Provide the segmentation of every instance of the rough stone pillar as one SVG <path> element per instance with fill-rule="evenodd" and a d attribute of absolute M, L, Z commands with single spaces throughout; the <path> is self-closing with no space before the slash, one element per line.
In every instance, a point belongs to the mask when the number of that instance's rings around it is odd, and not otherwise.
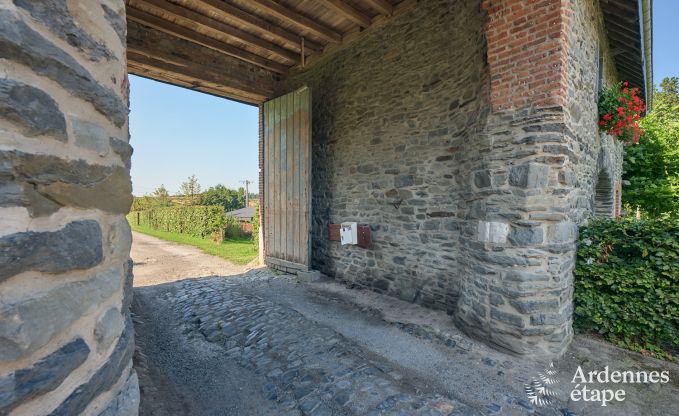
<path fill-rule="evenodd" d="M 512 352 L 521 354 L 560 355 L 572 337 L 572 275 L 577 227 L 571 215 L 571 199 L 566 197 L 573 186 L 568 147 L 564 145 L 569 139 L 565 119 L 569 16 L 568 1 L 484 0 L 482 7 L 487 12 L 486 34 L 489 71 L 491 111 L 481 142 L 466 203 L 465 223 L 460 240 L 465 281 L 461 293 L 456 318 L 459 325 L 468 332 Z"/>
<path fill-rule="evenodd" d="M 35 415 L 136 415 L 139 401 L 137 378 L 132 366 L 133 330 L 129 314 L 132 272 L 129 257 L 131 233 L 124 216 L 131 204 L 130 149 L 128 142 L 128 89 L 125 48 L 126 26 L 124 0 L 94 0 L 86 2 L 62 0 L 16 0 L 0 2 L 0 414 Z"/>

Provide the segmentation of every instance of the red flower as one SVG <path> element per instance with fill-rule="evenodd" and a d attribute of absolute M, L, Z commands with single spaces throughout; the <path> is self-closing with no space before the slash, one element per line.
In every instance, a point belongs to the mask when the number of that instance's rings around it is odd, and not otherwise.
<path fill-rule="evenodd" d="M 626 81 L 622 84 L 626 87 L 629 85 L 627 81 Z"/>

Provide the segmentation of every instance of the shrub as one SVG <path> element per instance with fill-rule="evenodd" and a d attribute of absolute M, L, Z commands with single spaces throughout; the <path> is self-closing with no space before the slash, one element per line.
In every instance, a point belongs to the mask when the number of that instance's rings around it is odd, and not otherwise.
<path fill-rule="evenodd" d="M 603 219 L 593 220 L 586 226 L 581 228 L 575 275 L 575 327 L 579 330 L 596 332 L 621 346 L 636 350 L 646 350 L 664 357 L 664 352 L 658 348 L 675 349 L 679 346 L 679 221 L 675 218 L 664 218 L 640 221 L 632 219 L 615 220 Z"/>
<path fill-rule="evenodd" d="M 243 230 L 239 219 L 235 218 L 236 217 L 226 216 L 225 233 L 225 238 L 232 239 L 244 239 L 249 236 Z"/>
<path fill-rule="evenodd" d="M 259 206 L 257 206 L 257 208 L 253 217 L 251 221 L 252 225 L 252 237 L 254 245 L 257 247 L 259 246 L 259 239 L 260 219 L 260 215 Z"/>
<path fill-rule="evenodd" d="M 189 235 L 202 238 L 211 237 L 215 232 L 219 231 L 225 227 L 227 220 L 223 207 L 219 206 L 172 206 L 174 207 L 158 208 L 141 211 L 134 211 L 129 213 L 127 217 L 130 224 L 145 226 L 159 230 Z"/>

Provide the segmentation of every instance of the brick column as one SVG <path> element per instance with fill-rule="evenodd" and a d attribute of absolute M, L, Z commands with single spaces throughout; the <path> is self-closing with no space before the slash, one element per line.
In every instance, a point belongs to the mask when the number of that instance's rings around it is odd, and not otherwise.
<path fill-rule="evenodd" d="M 131 232 L 124 216 L 131 204 L 130 155 L 128 140 L 128 89 L 125 48 L 126 25 L 124 0 L 77 2 L 59 0 L 3 2 L 0 6 L 0 57 L 2 72 L 0 79 L 0 146 L 0 282 L 0 414 L 61 415 L 95 414 L 136 415 L 140 396 L 136 376 L 132 367 L 133 329 L 129 315 L 132 271 L 129 259 Z"/>
<path fill-rule="evenodd" d="M 458 324 L 467 332 L 512 352 L 520 354 L 557 355 L 562 353 L 572 337 L 572 275 L 577 227 L 569 216 L 569 200 L 562 197 L 562 184 L 569 179 L 564 169 L 566 130 L 564 111 L 566 104 L 569 13 L 566 0 L 529 1 L 525 0 L 485 0 L 482 5 L 487 14 L 486 33 L 491 109 L 484 136 L 485 152 L 479 155 L 467 202 L 466 223 L 461 231 L 462 263 L 465 277 L 456 316 Z"/>

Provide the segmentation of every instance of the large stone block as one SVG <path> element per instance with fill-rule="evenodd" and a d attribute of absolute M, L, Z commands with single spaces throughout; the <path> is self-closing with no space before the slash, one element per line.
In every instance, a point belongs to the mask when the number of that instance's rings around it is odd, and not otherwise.
<path fill-rule="evenodd" d="M 80 366 L 89 357 L 90 349 L 82 338 L 78 338 L 64 345 L 54 352 L 41 359 L 30 367 L 17 370 L 4 377 L 0 378 L 0 414 L 4 415 L 19 405 L 37 396 L 53 390 L 59 386 L 71 372 Z"/>
<path fill-rule="evenodd" d="M 99 61 L 104 60 L 109 61 L 114 58 L 113 54 L 108 50 L 104 44 L 96 41 L 75 22 L 73 15 L 69 10 L 67 0 L 43 0 L 39 1 L 27 0 L 14 0 L 15 5 L 28 11 L 33 18 L 39 21 L 50 29 L 51 32 L 74 47 L 85 53 L 91 61 Z"/>
<path fill-rule="evenodd" d="M 129 169 L 131 165 L 131 157 L 133 153 L 133 148 L 126 142 L 120 139 L 113 137 L 109 137 L 109 145 L 113 152 L 119 156 L 124 163 L 127 168 Z"/>
<path fill-rule="evenodd" d="M 50 138 L 63 142 L 67 141 L 66 121 L 55 100 L 42 90 L 32 86 L 8 79 L 0 79 L 0 117 L 10 121 L 20 129 L 21 133 L 29 137 L 46 135 Z"/>
<path fill-rule="evenodd" d="M 0 282 L 18 273 L 31 270 L 48 273 L 60 273 L 75 269 L 87 269 L 97 265 L 103 260 L 102 239 L 102 233 L 98 222 L 93 220 L 71 222 L 61 229 L 53 232 L 22 232 L 0 237 Z"/>
<path fill-rule="evenodd" d="M 126 368 L 130 366 L 134 349 L 133 334 L 134 330 L 131 319 L 129 317 L 126 321 L 125 329 L 119 339 L 112 353 L 99 369 L 95 372 L 89 380 L 76 388 L 55 410 L 50 413 L 50 416 L 66 416 L 82 414 L 83 410 L 88 406 L 90 402 L 102 393 L 110 389 L 120 378 Z"/>
<path fill-rule="evenodd" d="M 478 224 L 478 241 L 494 243 L 501 244 L 506 242 L 509 230 L 509 227 L 507 223 L 499 222 L 492 222 L 480 221 Z"/>
<path fill-rule="evenodd" d="M 100 156 L 106 156 L 109 152 L 111 150 L 109 146 L 110 138 L 109 134 L 99 124 L 84 120 L 75 117 L 71 117 L 71 123 L 75 144 L 80 147 L 96 152 Z"/>
<path fill-rule="evenodd" d="M 75 96 L 91 103 L 93 107 L 120 128 L 127 120 L 128 108 L 120 95 L 96 81 L 94 77 L 75 59 L 39 33 L 31 28 L 14 12 L 3 8 L 0 12 L 0 58 L 8 59 L 29 67 L 38 74 L 54 81 Z"/>
<path fill-rule="evenodd" d="M 5 362 L 22 358 L 44 346 L 55 336 L 62 332 L 75 321 L 87 313 L 93 310 L 120 290 L 122 279 L 119 267 L 95 273 L 90 279 L 65 284 L 44 292 L 37 292 L 33 298 L 17 300 L 0 298 L 0 362 Z"/>
<path fill-rule="evenodd" d="M 50 215 L 62 206 L 73 206 L 81 208 L 95 208 L 114 213 L 127 213 L 132 203 L 132 189 L 129 169 L 119 166 L 107 166 L 87 163 L 83 160 L 67 160 L 51 155 L 32 154 L 18 151 L 0 151 L 0 186 L 14 187 L 14 191 L 7 194 L 0 194 L 0 206 L 26 206 L 32 216 Z"/>
<path fill-rule="evenodd" d="M 548 184 L 549 178 L 549 165 L 530 162 L 515 166 L 510 169 L 509 180 L 510 185 L 523 188 L 543 188 Z"/>
<path fill-rule="evenodd" d="M 140 402 L 140 395 L 138 379 L 136 372 L 132 370 L 125 383 L 119 393 L 110 401 L 106 407 L 98 416 L 133 416 L 137 415 Z"/>
<path fill-rule="evenodd" d="M 94 331 L 94 336 L 97 343 L 97 352 L 104 352 L 120 334 L 124 327 L 124 318 L 120 311 L 116 308 L 110 308 L 98 319 Z"/>

